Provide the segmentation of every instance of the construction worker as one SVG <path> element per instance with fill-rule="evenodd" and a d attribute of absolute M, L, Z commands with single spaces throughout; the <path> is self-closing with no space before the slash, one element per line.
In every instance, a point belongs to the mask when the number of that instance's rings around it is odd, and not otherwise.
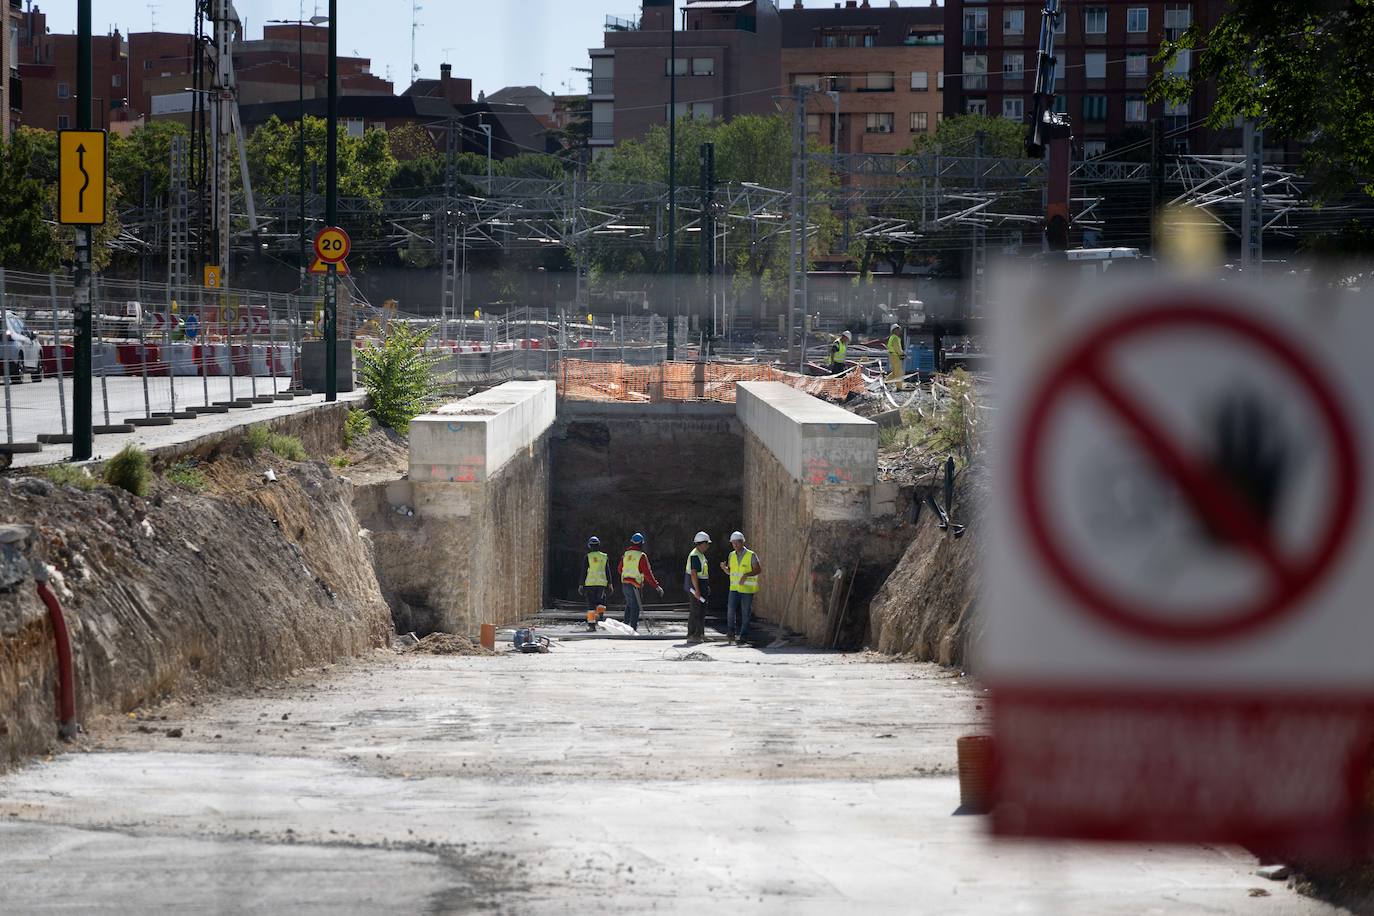
<path fill-rule="evenodd" d="M 844 371 L 847 347 L 852 338 L 850 330 L 845 330 L 842 334 L 832 340 L 827 358 L 827 368 L 831 374 L 837 374 Z"/>
<path fill-rule="evenodd" d="M 684 586 L 690 597 L 687 639 L 689 643 L 705 641 L 705 614 L 710 592 L 709 579 L 709 567 L 706 554 L 711 544 L 709 535 L 702 530 L 696 534 L 694 540 L 694 549 L 689 553 L 686 564 Z"/>
<path fill-rule="evenodd" d="M 641 596 L 640 592 L 646 582 L 662 597 L 664 592 L 654 575 L 647 555 L 644 551 L 645 539 L 642 533 L 635 532 L 630 539 L 630 544 L 623 554 L 620 566 L 620 574 L 625 601 L 624 623 L 637 631 L 642 608 Z"/>
<path fill-rule="evenodd" d="M 731 533 L 732 550 L 727 561 L 720 564 L 723 571 L 729 576 L 730 586 L 727 608 L 727 639 L 730 644 L 743 644 L 750 619 L 753 598 L 759 589 L 758 578 L 763 566 L 756 554 L 745 546 L 745 536 L 741 531 Z"/>
<path fill-rule="evenodd" d="M 905 353 L 900 324 L 893 324 L 886 345 L 890 367 L 888 379 L 900 389 L 905 375 L 904 367 Z"/>
<path fill-rule="evenodd" d="M 591 536 L 587 543 L 587 553 L 584 566 L 584 581 L 579 591 L 586 599 L 589 625 L 594 625 L 598 609 L 604 606 L 605 593 L 608 586 L 608 555 L 601 551 L 599 537 Z"/>

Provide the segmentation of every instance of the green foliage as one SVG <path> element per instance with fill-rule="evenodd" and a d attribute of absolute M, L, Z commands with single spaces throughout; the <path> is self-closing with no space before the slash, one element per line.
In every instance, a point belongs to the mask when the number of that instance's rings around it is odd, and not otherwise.
<path fill-rule="evenodd" d="M 405 434 L 412 419 L 425 411 L 439 396 L 441 388 L 435 373 L 437 359 L 423 351 L 429 332 L 413 329 L 403 324 L 394 323 L 386 339 L 380 344 L 374 343 L 359 353 L 360 380 L 372 399 L 373 411 L 380 423 Z"/>
<path fill-rule="evenodd" d="M 337 469 L 344 469 L 350 465 L 351 461 L 347 455 L 343 454 L 339 454 L 328 459 L 330 465 Z"/>
<path fill-rule="evenodd" d="M 183 489 L 197 493 L 202 492 L 207 484 L 207 479 L 204 473 L 198 469 L 195 461 L 183 461 L 172 466 L 167 469 L 164 476 L 171 483 Z"/>
<path fill-rule="evenodd" d="M 397 169 L 397 161 L 389 146 L 386 131 L 370 129 L 360 138 L 340 132 L 337 138 L 339 189 L 340 196 L 362 198 L 375 205 L 379 203 Z M 300 172 L 299 141 L 300 125 L 294 121 L 288 125 L 275 116 L 252 133 L 246 144 L 249 171 L 255 190 L 266 193 L 297 193 Z M 327 125 L 324 119 L 308 116 L 304 120 L 306 174 L 310 174 L 312 166 L 317 170 L 318 180 L 322 183 L 326 172 Z"/>
<path fill-rule="evenodd" d="M 1291 3 L 1275 3 L 1270 0 L 1233 0 L 1209 31 L 1196 23 L 1174 42 L 1165 42 L 1158 59 L 1167 65 L 1186 49 L 1195 56 L 1187 76 L 1160 75 L 1150 86 L 1151 100 L 1187 101 L 1204 84 L 1214 84 L 1216 98 L 1204 121 L 1212 128 L 1229 128 L 1237 117 L 1263 117 L 1266 139 L 1284 138 L 1304 143 L 1303 169 L 1314 182 L 1312 197 L 1319 202 L 1333 201 L 1355 189 L 1374 197 L 1374 45 L 1374 2 L 1363 0 Z"/>
<path fill-rule="evenodd" d="M 123 489 L 132 494 L 141 497 L 147 494 L 152 478 L 149 456 L 144 450 L 131 443 L 124 447 L 104 465 L 103 476 L 105 483 Z"/>
<path fill-rule="evenodd" d="M 1023 158 L 1026 127 L 1019 122 L 998 117 L 968 114 L 947 118 L 939 122 L 934 133 L 918 134 L 905 152 L 911 154 L 933 152 L 937 149 L 946 155 L 970 156 L 974 154 L 977 132 L 984 131 L 984 155 L 996 158 Z"/>
<path fill-rule="evenodd" d="M 85 467 L 66 464 L 58 464 L 37 469 L 36 473 L 58 486 L 72 486 L 85 491 L 89 491 L 95 488 L 98 483 L 97 479 L 90 475 Z"/>
<path fill-rule="evenodd" d="M 0 264 L 11 269 L 22 269 L 42 272 L 54 270 L 59 266 L 59 254 L 52 228 L 44 220 L 47 209 L 47 194 L 41 180 L 32 176 L 32 166 L 41 143 L 41 132 L 22 129 L 15 133 L 9 143 L 0 145 L 0 199 L 3 203 L 4 218 L 0 220 Z"/>
<path fill-rule="evenodd" d="M 370 432 L 372 427 L 372 421 L 365 411 L 350 408 L 344 423 L 343 436 L 345 447 L 351 447 Z"/>
<path fill-rule="evenodd" d="M 149 206 L 166 195 L 169 182 L 171 144 L 174 137 L 187 136 L 188 132 L 183 125 L 170 121 L 151 121 L 133 130 L 127 138 L 113 133 L 109 135 L 108 168 L 111 182 L 122 189 L 123 199 L 141 204 L 143 192 L 143 175 L 149 175 Z"/>
<path fill-rule="evenodd" d="M 272 432 L 266 425 L 256 424 L 249 428 L 244 440 L 244 443 L 251 456 L 255 456 L 265 451 L 269 451 L 285 459 L 295 461 L 304 461 L 308 456 L 299 437 Z"/>
<path fill-rule="evenodd" d="M 562 180 L 565 176 L 565 167 L 563 161 L 552 155 L 537 153 L 521 153 L 494 164 L 494 173 L 502 177 L 519 178 L 532 178 L 550 180 Z"/>
<path fill-rule="evenodd" d="M 963 369 L 957 369 L 943 380 L 949 391 L 948 397 L 933 419 L 931 433 L 928 443 L 930 447 L 942 452 L 955 452 L 967 460 L 975 449 L 975 428 L 977 423 L 976 394 L 972 380 Z"/>
<path fill-rule="evenodd" d="M 244 440 L 244 444 L 251 455 L 255 455 L 268 449 L 272 433 L 266 426 L 255 424 L 250 426 Z"/>
<path fill-rule="evenodd" d="M 408 123 L 391 128 L 386 132 L 388 147 L 393 157 L 400 162 L 438 157 L 439 151 L 429 131 L 419 124 Z"/>

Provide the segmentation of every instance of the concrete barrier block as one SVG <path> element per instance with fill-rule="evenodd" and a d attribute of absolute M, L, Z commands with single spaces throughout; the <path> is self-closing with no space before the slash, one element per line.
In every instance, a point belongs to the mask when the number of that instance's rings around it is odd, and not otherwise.
<path fill-rule="evenodd" d="M 455 483 L 482 483 L 496 474 L 512 457 L 533 446 L 554 421 L 556 413 L 556 384 L 550 380 L 529 382 L 509 382 L 463 400 L 444 405 L 433 412 L 413 419 L 410 429 L 410 479 L 415 482 L 440 481 Z"/>
<path fill-rule="evenodd" d="M 744 382 L 737 385 L 737 413 L 742 424 L 756 436 L 793 478 L 808 486 L 871 486 L 875 480 L 879 431 L 878 424 L 779 382 Z"/>

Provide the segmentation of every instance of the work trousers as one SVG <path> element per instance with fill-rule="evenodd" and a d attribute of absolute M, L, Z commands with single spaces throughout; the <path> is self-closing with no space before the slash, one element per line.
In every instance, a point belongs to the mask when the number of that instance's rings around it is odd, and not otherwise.
<path fill-rule="evenodd" d="M 689 607 L 688 630 L 687 636 L 688 640 L 705 640 L 705 618 L 707 605 L 689 593 Z M 709 591 L 703 588 L 703 596 L 709 598 Z"/>
<path fill-rule="evenodd" d="M 584 587 L 583 591 L 587 602 L 587 610 L 593 610 L 604 603 L 604 599 L 606 588 L 605 586 L 593 586 L 589 585 Z"/>
<path fill-rule="evenodd" d="M 623 583 L 623 590 L 625 602 L 625 610 L 623 622 L 637 631 L 641 613 L 641 605 L 640 588 L 630 583 Z"/>
<path fill-rule="evenodd" d="M 727 632 L 739 639 L 743 639 L 747 631 L 751 615 L 754 593 L 743 593 L 732 590 L 729 594 L 727 606 Z"/>

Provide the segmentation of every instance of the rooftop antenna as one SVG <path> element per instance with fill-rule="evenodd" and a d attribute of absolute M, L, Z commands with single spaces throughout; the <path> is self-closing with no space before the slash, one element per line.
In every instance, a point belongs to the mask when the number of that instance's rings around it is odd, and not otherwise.
<path fill-rule="evenodd" d="M 146 6 L 149 12 L 150 20 L 150 32 L 157 32 L 157 26 L 156 17 L 160 4 L 154 3 L 147 3 Z"/>
<path fill-rule="evenodd" d="M 416 60 L 416 44 L 419 25 L 420 27 L 419 14 L 423 8 L 417 0 L 412 0 L 412 30 L 411 53 L 411 66 L 410 70 L 412 82 L 415 78 L 415 75 L 419 72 Z"/>
<path fill-rule="evenodd" d="M 455 48 L 448 47 L 441 49 L 444 53 L 444 63 L 450 63 L 449 57 L 452 50 L 455 50 Z"/>

